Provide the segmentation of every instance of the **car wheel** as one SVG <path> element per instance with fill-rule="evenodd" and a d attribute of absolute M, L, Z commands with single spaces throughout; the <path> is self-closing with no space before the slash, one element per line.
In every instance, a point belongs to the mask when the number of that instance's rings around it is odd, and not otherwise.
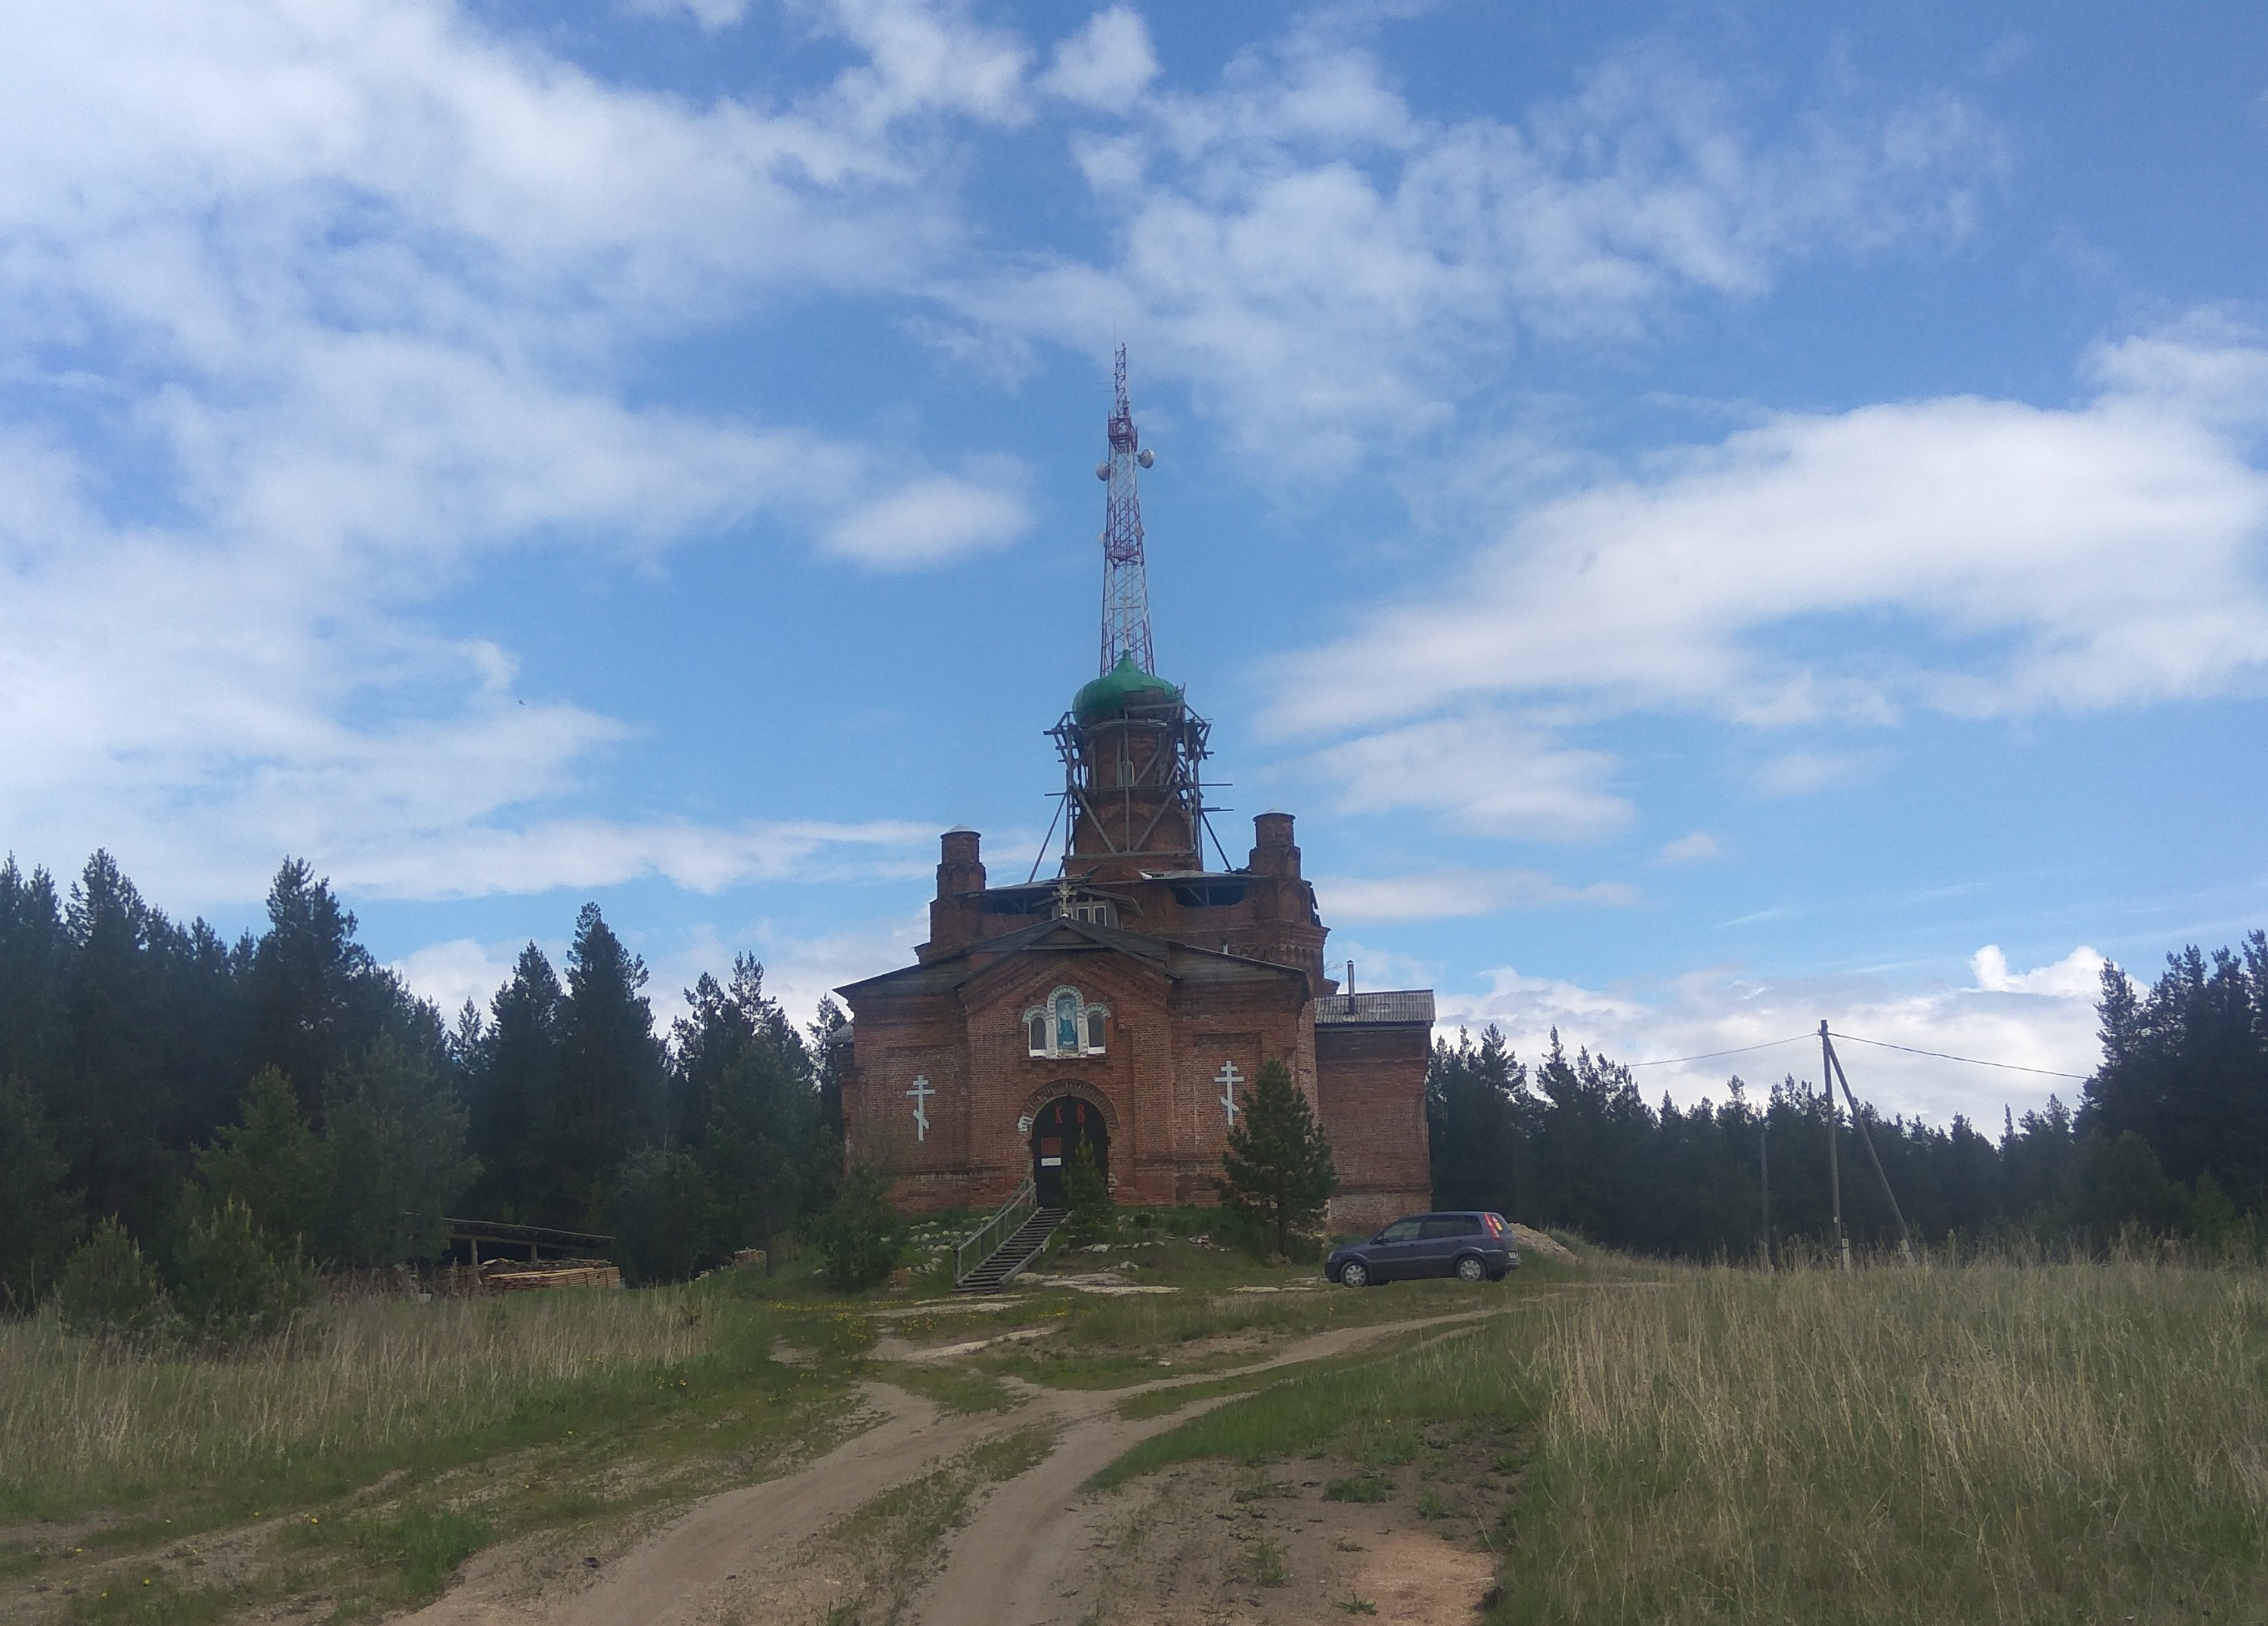
<path fill-rule="evenodd" d="M 1484 1279 L 1486 1273 L 1484 1263 L 1479 1257 L 1469 1254 L 1461 1258 L 1456 1262 L 1455 1273 L 1461 1280 L 1469 1283 L 1478 1283 Z"/>
<path fill-rule="evenodd" d="M 1349 1261 L 1341 1267 L 1340 1280 L 1343 1285 L 1356 1288 L 1361 1288 L 1370 1284 L 1370 1275 L 1366 1266 L 1359 1261 Z"/>

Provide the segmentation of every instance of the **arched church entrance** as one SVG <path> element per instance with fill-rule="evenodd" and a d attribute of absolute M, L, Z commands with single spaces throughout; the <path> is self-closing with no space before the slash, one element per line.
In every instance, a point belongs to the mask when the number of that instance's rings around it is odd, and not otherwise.
<path fill-rule="evenodd" d="M 1108 1130 L 1100 1107 L 1079 1097 L 1066 1095 L 1048 1101 L 1035 1115 L 1030 1140 L 1036 1199 L 1042 1208 L 1064 1207 L 1064 1176 L 1081 1144 L 1090 1148 L 1098 1168 L 1107 1181 L 1108 1174 Z"/>

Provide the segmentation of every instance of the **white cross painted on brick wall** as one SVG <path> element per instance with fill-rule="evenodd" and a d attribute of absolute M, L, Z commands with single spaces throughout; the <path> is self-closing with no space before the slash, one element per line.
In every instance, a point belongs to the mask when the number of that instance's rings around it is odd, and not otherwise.
<path fill-rule="evenodd" d="M 1214 1080 L 1223 1086 L 1224 1093 L 1220 1099 L 1225 1109 L 1228 1123 L 1233 1128 L 1240 1107 L 1233 1093 L 1237 1085 L 1245 1081 L 1232 1062 L 1226 1062 Z"/>
<path fill-rule="evenodd" d="M 912 1086 L 904 1093 L 914 1100 L 913 1117 L 917 1130 L 917 1141 L 925 1141 L 926 1131 L 930 1122 L 925 1109 L 927 1099 L 936 1093 L 924 1076 L 917 1076 Z"/>

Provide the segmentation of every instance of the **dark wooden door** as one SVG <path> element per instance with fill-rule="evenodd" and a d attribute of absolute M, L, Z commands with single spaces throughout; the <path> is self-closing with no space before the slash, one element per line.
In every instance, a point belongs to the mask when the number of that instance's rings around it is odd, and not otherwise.
<path fill-rule="evenodd" d="M 1064 1096 L 1047 1103 L 1035 1116 L 1031 1135 L 1033 1171 L 1038 1203 L 1042 1207 L 1059 1208 L 1064 1205 L 1064 1180 L 1071 1161 L 1082 1144 L 1089 1147 L 1099 1169 L 1107 1181 L 1108 1171 L 1108 1133 L 1099 1107 L 1079 1097 Z"/>

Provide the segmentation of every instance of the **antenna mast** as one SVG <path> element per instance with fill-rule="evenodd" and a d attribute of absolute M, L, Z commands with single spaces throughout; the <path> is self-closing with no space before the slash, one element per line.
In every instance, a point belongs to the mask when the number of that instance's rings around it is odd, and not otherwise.
<path fill-rule="evenodd" d="M 1152 466 L 1155 453 L 1141 446 L 1130 411 L 1127 385 L 1127 352 L 1123 343 L 1116 348 L 1114 369 L 1114 408 L 1108 423 L 1108 460 L 1097 467 L 1097 476 L 1108 482 L 1106 526 L 1101 534 L 1105 569 L 1100 671 L 1107 673 L 1130 656 L 1144 673 L 1154 673 L 1137 471 Z"/>

